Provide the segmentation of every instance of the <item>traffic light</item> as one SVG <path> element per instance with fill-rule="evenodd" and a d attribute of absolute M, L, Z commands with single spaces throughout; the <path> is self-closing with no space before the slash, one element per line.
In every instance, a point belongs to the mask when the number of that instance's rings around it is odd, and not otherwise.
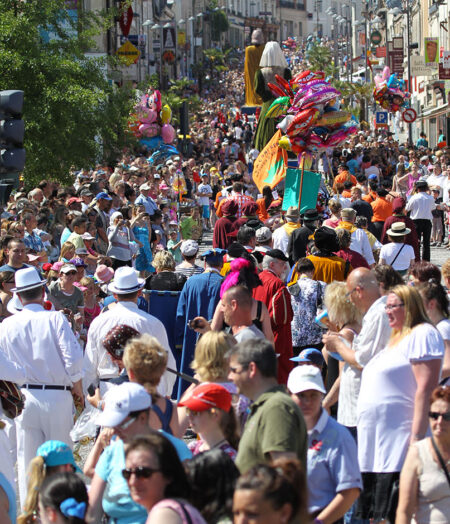
<path fill-rule="evenodd" d="M 25 164 L 25 150 L 22 146 L 24 137 L 24 123 L 21 117 L 23 104 L 24 92 L 19 90 L 8 90 L 6 91 L 0 91 L 0 174 L 11 173 L 17 173 L 23 171 Z"/>

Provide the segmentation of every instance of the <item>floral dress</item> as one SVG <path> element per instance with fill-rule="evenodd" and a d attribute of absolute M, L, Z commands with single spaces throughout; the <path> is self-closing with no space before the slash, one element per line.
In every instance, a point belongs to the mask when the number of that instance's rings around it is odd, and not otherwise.
<path fill-rule="evenodd" d="M 136 270 L 141 271 L 154 272 L 155 270 L 151 263 L 153 259 L 150 245 L 149 234 L 149 230 L 147 227 L 133 226 L 133 232 L 136 239 L 143 244 L 140 248 L 137 256 L 135 260 L 135 266 Z"/>
<path fill-rule="evenodd" d="M 294 347 L 301 347 L 319 344 L 322 340 L 323 330 L 315 321 L 317 310 L 322 304 L 326 284 L 323 282 L 304 277 L 297 280 L 295 284 L 288 286 L 289 293 L 291 294 L 291 302 L 294 314 L 294 317 L 291 323 L 292 335 L 292 342 Z"/>

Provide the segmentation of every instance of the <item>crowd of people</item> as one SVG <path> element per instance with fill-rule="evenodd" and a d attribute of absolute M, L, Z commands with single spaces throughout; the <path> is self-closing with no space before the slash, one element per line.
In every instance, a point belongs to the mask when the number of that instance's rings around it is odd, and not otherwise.
<path fill-rule="evenodd" d="M 68 187 L 45 179 L 34 189 L 23 184 L 2 208 L 0 287 L 0 522 L 156 524 L 253 523 L 410 522 L 444 524 L 450 514 L 450 321 L 449 317 L 450 259 L 440 268 L 430 261 L 430 245 L 447 250 L 450 207 L 450 150 L 429 148 L 425 138 L 417 145 L 398 144 L 391 135 L 362 130 L 339 148 L 315 156 L 312 168 L 323 175 L 315 209 L 283 208 L 284 186 L 257 188 L 252 181 L 253 164 L 259 152 L 253 145 L 255 122 L 241 107 L 244 90 L 241 70 L 231 69 L 211 86 L 192 125 L 189 151 L 153 165 L 145 151 L 126 151 L 115 166 L 102 165 L 73 172 L 73 184 Z M 90 452 L 84 461 L 71 449 L 88 443 Z M 288 64 L 297 69 L 303 65 L 290 54 Z"/>

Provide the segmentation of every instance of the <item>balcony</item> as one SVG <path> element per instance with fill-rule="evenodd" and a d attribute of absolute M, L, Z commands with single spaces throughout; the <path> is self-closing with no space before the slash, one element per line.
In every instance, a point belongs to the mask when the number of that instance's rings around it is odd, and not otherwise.
<path fill-rule="evenodd" d="M 280 7 L 283 8 L 298 10 L 305 11 L 305 6 L 304 2 L 295 1 L 280 0 Z"/>

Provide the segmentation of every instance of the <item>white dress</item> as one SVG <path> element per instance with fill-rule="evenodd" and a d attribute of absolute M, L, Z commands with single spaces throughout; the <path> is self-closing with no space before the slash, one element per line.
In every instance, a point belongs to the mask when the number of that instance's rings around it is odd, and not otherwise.
<path fill-rule="evenodd" d="M 441 335 L 431 324 L 419 324 L 393 348 L 386 349 L 374 356 L 363 369 L 360 393 L 357 406 L 358 454 L 361 472 L 389 473 L 401 471 L 409 443 L 414 410 L 414 399 L 417 386 L 411 363 L 443 358 L 444 345 Z"/>

